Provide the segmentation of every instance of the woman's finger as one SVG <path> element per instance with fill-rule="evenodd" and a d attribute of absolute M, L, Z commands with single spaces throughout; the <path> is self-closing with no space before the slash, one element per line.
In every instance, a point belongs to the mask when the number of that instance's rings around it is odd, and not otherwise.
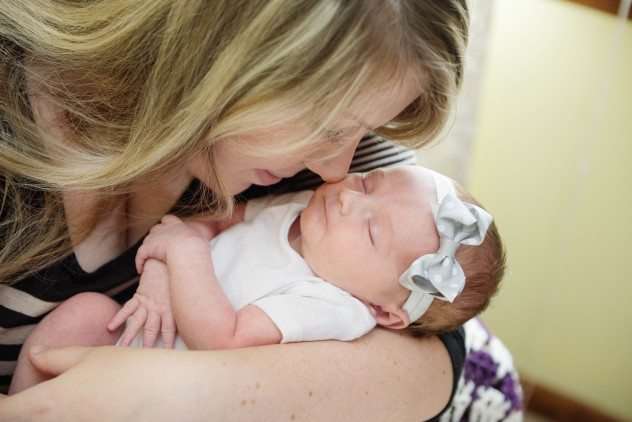
<path fill-rule="evenodd" d="M 89 352 L 91 348 L 83 347 L 78 347 L 56 348 L 51 349 L 38 345 L 34 345 L 29 351 L 28 355 L 31 362 L 36 368 L 43 372 L 52 376 L 56 376 L 66 371 L 80 362 L 83 358 Z"/>

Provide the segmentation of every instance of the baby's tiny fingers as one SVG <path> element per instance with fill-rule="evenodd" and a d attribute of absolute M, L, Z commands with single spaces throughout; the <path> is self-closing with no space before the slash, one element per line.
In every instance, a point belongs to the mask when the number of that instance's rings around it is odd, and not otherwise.
<path fill-rule="evenodd" d="M 162 324 L 161 331 L 163 344 L 163 348 L 170 349 L 174 348 L 176 334 L 177 332 L 176 325 L 172 312 L 168 312 L 162 315 Z"/>
<path fill-rule="evenodd" d="M 127 325 L 123 333 L 119 342 L 119 346 L 129 346 L 136 336 L 140 331 L 144 325 L 147 318 L 147 311 L 142 305 L 133 315 L 128 321 Z"/>
<path fill-rule="evenodd" d="M 135 263 L 136 269 L 138 274 L 142 274 L 144 267 L 145 262 L 149 259 L 149 255 L 147 252 L 147 247 L 143 244 L 138 250 L 136 255 L 135 258 Z"/>
<path fill-rule="evenodd" d="M 163 216 L 161 220 L 161 223 L 166 225 L 179 222 L 182 221 L 178 217 L 172 214 L 168 214 L 164 216 Z"/>
<path fill-rule="evenodd" d="M 129 301 L 127 301 L 123 307 L 119 310 L 108 324 L 107 326 L 108 330 L 113 331 L 123 324 L 127 319 L 130 316 L 137 310 L 139 306 L 139 302 L 136 297 L 132 297 Z"/>
<path fill-rule="evenodd" d="M 160 315 L 154 312 L 149 312 L 145 323 L 143 337 L 143 347 L 149 348 L 153 347 L 160 331 L 161 324 L 161 320 Z"/>

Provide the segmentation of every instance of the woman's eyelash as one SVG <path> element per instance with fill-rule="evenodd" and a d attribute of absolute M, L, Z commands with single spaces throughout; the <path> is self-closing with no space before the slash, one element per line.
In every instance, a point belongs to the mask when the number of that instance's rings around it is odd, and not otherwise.
<path fill-rule="evenodd" d="M 338 130 L 336 131 L 330 131 L 325 134 L 325 138 L 328 142 L 336 144 L 342 143 L 343 140 L 344 130 Z"/>

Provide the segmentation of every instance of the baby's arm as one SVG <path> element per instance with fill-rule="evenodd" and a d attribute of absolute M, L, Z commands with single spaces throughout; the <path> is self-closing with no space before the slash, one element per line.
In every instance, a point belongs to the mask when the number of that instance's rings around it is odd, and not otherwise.
<path fill-rule="evenodd" d="M 161 223 L 152 229 L 138 252 L 136 261 L 139 272 L 143 271 L 145 260 L 152 258 L 158 259 L 166 263 L 169 276 L 169 288 L 173 312 L 179 332 L 189 349 L 219 349 L 278 343 L 281 339 L 281 333 L 273 322 L 261 309 L 252 305 L 236 312 L 221 288 L 216 277 L 209 245 L 205 235 L 195 228 L 173 216 L 166 216 Z"/>
<path fill-rule="evenodd" d="M 133 298 L 125 304 L 108 324 L 108 329 L 112 332 L 129 320 L 121 337 L 119 344 L 123 346 L 129 346 L 143 327 L 143 347 L 152 347 L 161 333 L 163 348 L 173 348 L 175 341 L 177 330 L 171 307 L 171 299 L 169 291 L 169 274 L 164 262 L 145 256 L 140 259 L 142 270 L 138 288 Z M 198 219 L 189 221 L 184 224 L 197 232 L 208 241 L 227 228 L 239 222 L 243 221 L 246 203 L 237 204 L 231 218 L 221 221 L 211 221 L 200 215 Z"/>

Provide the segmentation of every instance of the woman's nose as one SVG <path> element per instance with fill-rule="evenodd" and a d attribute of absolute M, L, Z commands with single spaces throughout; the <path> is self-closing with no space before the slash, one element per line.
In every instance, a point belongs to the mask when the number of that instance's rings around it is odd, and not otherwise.
<path fill-rule="evenodd" d="M 353 142 L 343 146 L 337 155 L 323 160 L 315 160 L 309 163 L 306 163 L 306 167 L 313 172 L 318 174 L 325 182 L 337 182 L 343 179 L 348 172 L 356 148 L 360 140 Z"/>

